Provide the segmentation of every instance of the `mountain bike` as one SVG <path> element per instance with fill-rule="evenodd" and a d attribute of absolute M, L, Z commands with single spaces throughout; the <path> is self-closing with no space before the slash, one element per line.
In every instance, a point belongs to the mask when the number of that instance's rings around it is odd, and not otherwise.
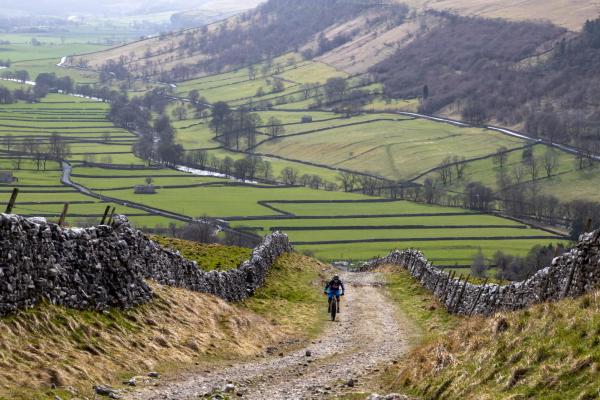
<path fill-rule="evenodd" d="M 335 321 L 336 316 L 339 305 L 340 300 L 337 296 L 333 296 L 331 300 L 331 302 L 329 302 L 329 310 L 328 310 L 331 316 L 331 321 Z"/>

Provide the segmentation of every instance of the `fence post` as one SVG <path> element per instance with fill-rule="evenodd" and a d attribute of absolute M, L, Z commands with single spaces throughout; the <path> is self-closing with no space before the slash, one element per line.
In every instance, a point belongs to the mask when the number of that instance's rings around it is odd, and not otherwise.
<path fill-rule="evenodd" d="M 447 307 L 449 312 L 452 312 L 452 310 L 451 306 L 453 303 L 455 297 L 460 287 L 461 280 L 463 279 L 463 275 L 461 273 L 458 280 L 458 281 L 456 285 L 452 285 L 454 286 L 454 289 L 452 291 L 452 295 L 447 303 Z"/>
<path fill-rule="evenodd" d="M 110 215 L 108 219 L 107 224 L 111 224 L 112 222 L 113 217 L 115 213 L 116 209 L 115 207 L 112 207 L 112 209 L 110 213 Z"/>
<path fill-rule="evenodd" d="M 19 193 L 19 189 L 17 188 L 13 188 L 13 191 L 5 212 L 7 214 L 11 214 L 15 204 L 17 197 Z"/>
<path fill-rule="evenodd" d="M 106 208 L 100 224 L 100 225 L 104 225 L 106 221 L 106 219 L 110 210 L 111 206 L 109 204 Z"/>
<path fill-rule="evenodd" d="M 497 312 L 498 310 L 502 309 L 502 301 L 503 301 L 505 296 L 508 291 L 507 287 L 506 285 L 502 291 L 500 287 L 499 290 L 501 290 L 501 294 L 498 299 L 494 308 L 493 312 Z"/>
<path fill-rule="evenodd" d="M 481 296 L 487 284 L 488 280 L 488 278 L 486 278 L 478 293 L 478 294 L 474 303 L 468 314 L 470 316 L 472 315 L 477 306 Z"/>
<path fill-rule="evenodd" d="M 546 300 L 547 296 L 546 294 L 549 281 L 549 275 L 547 274 L 544 278 L 543 284 L 541 285 L 540 289 L 539 298 L 541 302 L 544 302 Z"/>
<path fill-rule="evenodd" d="M 448 286 L 450 283 L 454 278 L 456 273 L 455 271 L 451 271 L 448 275 L 448 278 L 444 287 L 444 295 L 442 301 L 445 305 L 446 300 L 448 296 Z"/>
<path fill-rule="evenodd" d="M 442 276 L 442 274 L 439 274 L 435 283 L 434 287 L 432 291 L 433 294 L 435 295 L 438 285 L 441 280 Z"/>
<path fill-rule="evenodd" d="M 592 218 L 588 218 L 586 225 L 585 233 L 587 233 L 591 231 L 593 221 Z"/>
<path fill-rule="evenodd" d="M 65 203 L 64 206 L 63 210 L 60 216 L 58 224 L 59 226 L 63 226 L 64 223 L 68 212 L 69 207 L 69 203 Z"/>
<path fill-rule="evenodd" d="M 577 267 L 575 263 L 573 263 L 573 265 L 570 271 L 565 287 L 562 293 L 561 294 L 561 298 L 566 298 L 570 289 L 571 284 Z"/>

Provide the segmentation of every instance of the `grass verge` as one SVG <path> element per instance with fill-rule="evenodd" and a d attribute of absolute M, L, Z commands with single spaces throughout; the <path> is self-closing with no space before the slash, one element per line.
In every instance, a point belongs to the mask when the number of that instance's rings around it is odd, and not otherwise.
<path fill-rule="evenodd" d="M 312 258 L 295 253 L 291 253 L 282 256 L 275 264 L 270 271 L 267 282 L 263 287 L 258 290 L 254 296 L 244 301 L 243 305 L 248 309 L 267 318 L 274 324 L 278 326 L 291 335 L 307 339 L 315 337 L 321 332 L 327 319 L 321 309 L 325 301 L 321 293 L 325 277 L 322 272 L 327 266 Z"/>

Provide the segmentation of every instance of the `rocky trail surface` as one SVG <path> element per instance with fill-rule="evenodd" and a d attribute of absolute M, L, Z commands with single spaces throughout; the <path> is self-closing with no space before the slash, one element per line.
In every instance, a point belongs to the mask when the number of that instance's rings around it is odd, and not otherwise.
<path fill-rule="evenodd" d="M 363 392 L 372 392 L 368 385 L 368 378 L 398 358 L 408 349 L 413 329 L 411 323 L 401 320 L 394 306 L 385 294 L 383 277 L 376 273 L 343 273 L 342 278 L 346 284 L 346 295 L 343 299 L 338 322 L 330 322 L 322 336 L 305 348 L 287 354 L 269 355 L 254 362 L 243 363 L 220 369 L 175 377 L 167 381 L 160 381 L 156 386 L 141 388 L 124 394 L 124 398 L 133 400 L 186 399 L 211 398 L 210 394 L 219 391 L 230 392 L 233 398 L 285 400 L 292 399 L 321 399 L 346 392 L 358 385 Z M 324 315 L 327 306 L 324 298 Z"/>

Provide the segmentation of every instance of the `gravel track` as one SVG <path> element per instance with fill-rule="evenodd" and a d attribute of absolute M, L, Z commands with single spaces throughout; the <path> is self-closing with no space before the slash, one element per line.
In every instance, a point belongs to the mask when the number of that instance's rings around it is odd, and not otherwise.
<path fill-rule="evenodd" d="M 345 281 L 347 292 L 342 301 L 339 321 L 330 322 L 323 335 L 306 348 L 281 356 L 268 356 L 253 362 L 243 363 L 201 374 L 188 374 L 175 377 L 168 381 L 159 382 L 157 386 L 143 388 L 126 394 L 124 398 L 133 400 L 196 399 L 215 390 L 222 390 L 229 382 L 235 386 L 236 397 L 250 399 L 288 400 L 293 399 L 322 399 L 331 395 L 344 393 L 351 389 L 346 385 L 351 379 L 356 380 L 358 385 L 364 383 L 369 377 L 400 356 L 408 349 L 412 326 L 399 320 L 397 311 L 384 292 L 384 278 L 376 273 L 341 273 L 341 277 Z M 324 298 L 323 314 L 327 306 Z"/>

